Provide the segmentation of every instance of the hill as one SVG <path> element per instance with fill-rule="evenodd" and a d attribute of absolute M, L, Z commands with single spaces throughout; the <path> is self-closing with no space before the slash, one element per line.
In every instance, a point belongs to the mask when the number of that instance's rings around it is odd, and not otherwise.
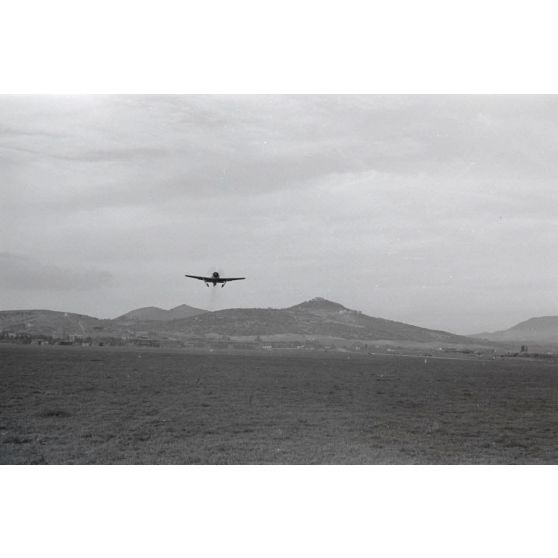
<path fill-rule="evenodd" d="M 314 299 L 283 309 L 236 308 L 210 312 L 183 305 L 167 310 L 156 307 L 139 308 L 112 320 L 102 320 L 89 316 L 59 312 L 38 310 L 0 312 L 0 331 L 66 337 L 72 335 L 98 337 L 110 336 L 128 339 L 136 337 L 159 339 L 185 339 L 197 337 L 218 336 L 242 337 L 277 336 L 306 340 L 312 338 L 386 342 L 428 344 L 432 346 L 481 344 L 477 340 L 443 331 L 432 330 L 386 319 L 368 316 L 359 311 L 349 309 L 340 304 L 321 298 Z"/>
<path fill-rule="evenodd" d="M 320 298 L 316 298 L 285 309 L 227 309 L 199 315 L 183 320 L 175 320 L 170 324 L 160 324 L 161 328 L 167 332 L 179 333 L 184 336 L 201 336 L 209 334 L 232 336 L 254 336 L 286 334 L 300 336 L 318 336 L 360 340 L 409 341 L 424 343 L 474 344 L 474 340 L 442 331 L 432 330 L 398 322 L 368 316 L 358 311 L 348 309 L 340 304 Z"/>
<path fill-rule="evenodd" d="M 168 310 L 153 306 L 136 309 L 116 318 L 115 321 L 163 321 L 187 318 L 200 314 L 206 313 L 207 311 L 183 304 Z"/>
<path fill-rule="evenodd" d="M 471 337 L 497 342 L 534 343 L 542 345 L 558 345 L 558 316 L 544 316 L 542 317 L 535 317 L 522 322 L 508 329 L 494 332 L 486 332 L 472 335 Z"/>
<path fill-rule="evenodd" d="M 83 335 L 89 335 L 95 331 L 95 327 L 102 326 L 103 321 L 93 317 L 79 314 L 47 310 L 16 310 L 12 311 L 0 311 L 0 331 L 7 331 L 17 333 L 24 333 L 30 335 L 43 335 L 59 337 L 63 337 L 74 334 Z"/>
<path fill-rule="evenodd" d="M 149 307 L 144 307 L 133 310 L 114 319 L 120 321 L 124 321 L 128 320 L 135 321 L 139 321 L 166 320 L 168 311 L 158 307 L 151 306 Z"/>

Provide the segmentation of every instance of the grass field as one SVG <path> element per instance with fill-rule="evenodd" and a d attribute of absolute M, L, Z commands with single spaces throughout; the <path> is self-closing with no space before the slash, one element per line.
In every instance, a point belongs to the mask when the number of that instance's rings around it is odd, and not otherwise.
<path fill-rule="evenodd" d="M 43 464 L 375 464 L 558 463 L 558 368 L 557 364 L 514 360 L 474 361 L 375 356 L 351 356 L 318 353 L 301 355 L 260 354 L 238 355 L 62 347 L 31 347 L 0 345 L 0 463 Z"/>

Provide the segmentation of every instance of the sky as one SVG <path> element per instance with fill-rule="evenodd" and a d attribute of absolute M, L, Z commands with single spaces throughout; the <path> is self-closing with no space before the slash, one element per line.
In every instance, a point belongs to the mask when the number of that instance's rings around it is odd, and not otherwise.
<path fill-rule="evenodd" d="M 558 96 L 407 95 L 238 95 L 1 96 L 0 101 L 0 310 L 43 308 L 111 318 L 143 305 L 169 308 L 182 304 L 209 309 L 241 307 L 286 307 L 320 296 L 375 316 L 463 334 L 507 328 L 533 316 L 558 315 L 558 258 Z M 183 276 L 215 271 L 248 279 L 213 289 Z"/>

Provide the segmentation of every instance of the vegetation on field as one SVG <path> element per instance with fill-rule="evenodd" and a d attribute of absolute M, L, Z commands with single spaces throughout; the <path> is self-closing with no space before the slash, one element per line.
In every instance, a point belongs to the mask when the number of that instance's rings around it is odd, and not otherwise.
<path fill-rule="evenodd" d="M 111 464 L 122 463 L 206 464 L 431 463 L 558 463 L 558 372 L 554 363 L 513 360 L 459 360 L 410 357 L 309 353 L 305 355 L 257 354 L 190 354 L 180 351 L 95 348 L 11 346 L 0 346 L 0 463 L 64 464 L 69 463 Z"/>

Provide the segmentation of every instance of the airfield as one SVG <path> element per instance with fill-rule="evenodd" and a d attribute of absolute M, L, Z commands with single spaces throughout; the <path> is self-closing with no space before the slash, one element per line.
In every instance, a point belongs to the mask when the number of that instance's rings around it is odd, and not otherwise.
<path fill-rule="evenodd" d="M 278 351 L 271 354 L 194 353 L 153 349 L 52 347 L 0 345 L 1 412 L 0 417 L 0 463 L 5 464 L 531 464 L 558 463 L 558 364 L 515 359 L 483 360 L 389 355 L 291 354 Z"/>

